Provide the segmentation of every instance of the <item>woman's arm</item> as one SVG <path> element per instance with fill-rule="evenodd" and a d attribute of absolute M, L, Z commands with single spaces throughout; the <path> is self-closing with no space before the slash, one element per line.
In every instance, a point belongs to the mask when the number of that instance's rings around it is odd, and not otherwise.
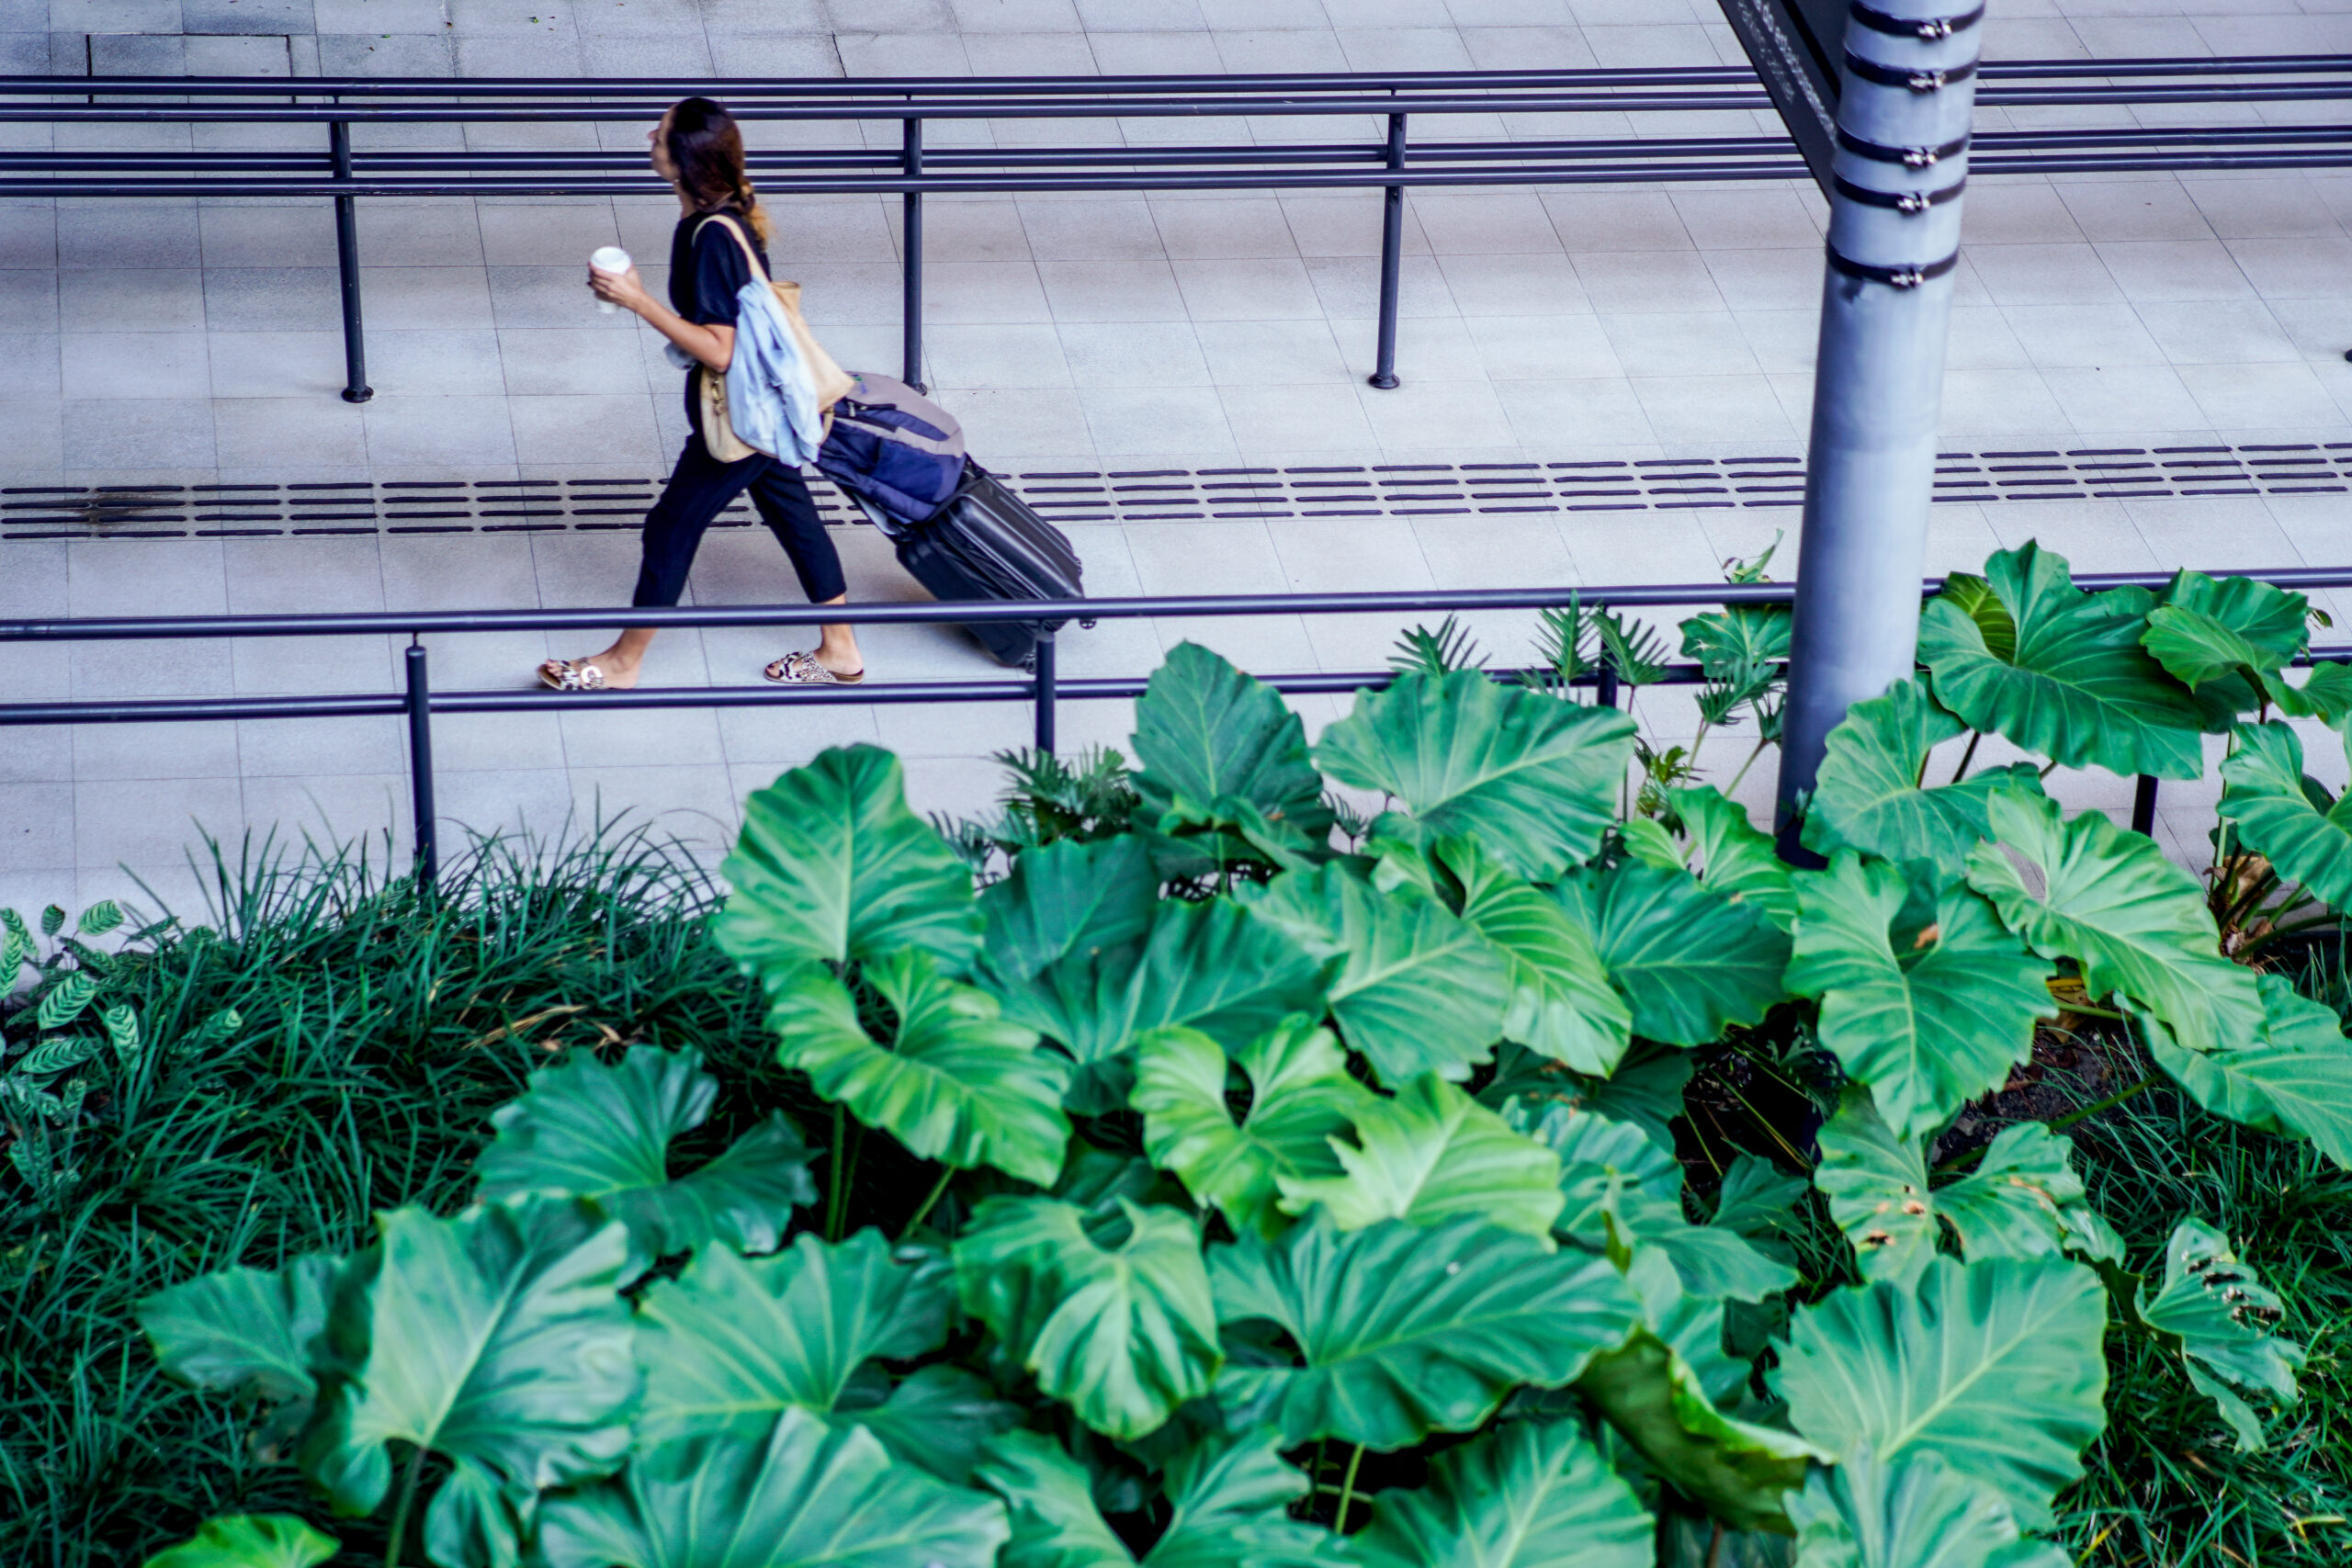
<path fill-rule="evenodd" d="M 687 321 L 646 290 L 635 267 L 616 276 L 589 267 L 588 285 L 596 298 L 634 312 L 684 351 L 712 370 L 722 374 L 729 367 L 735 328 L 729 325 L 702 325 Z"/>

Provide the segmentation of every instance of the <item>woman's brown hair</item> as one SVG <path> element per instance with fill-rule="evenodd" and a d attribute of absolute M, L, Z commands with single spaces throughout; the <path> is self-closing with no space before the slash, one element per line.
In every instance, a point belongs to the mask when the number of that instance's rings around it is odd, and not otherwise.
<path fill-rule="evenodd" d="M 737 122 L 721 105 L 704 96 L 684 98 L 669 111 L 665 147 L 681 188 L 697 211 L 709 211 L 727 205 L 734 205 L 763 244 L 771 230 L 747 174 L 742 138 Z"/>

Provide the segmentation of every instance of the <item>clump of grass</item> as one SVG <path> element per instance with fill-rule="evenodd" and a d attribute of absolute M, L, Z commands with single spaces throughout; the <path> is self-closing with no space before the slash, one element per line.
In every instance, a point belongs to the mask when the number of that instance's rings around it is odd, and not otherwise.
<path fill-rule="evenodd" d="M 761 1108 L 797 1098 L 763 1043 L 757 997 L 709 940 L 702 919 L 715 892 L 684 853 L 643 836 L 605 833 L 553 850 L 492 841 L 478 845 L 431 898 L 348 852 L 252 853 L 216 867 L 210 921 L 151 938 L 122 969 L 152 1047 L 142 1092 L 92 1092 L 74 1137 L 79 1183 L 46 1210 L 0 1175 L 0 1563 L 135 1564 L 214 1512 L 316 1511 L 296 1471 L 254 1456 L 243 1414 L 162 1380 L 130 1315 L 141 1296 L 205 1270 L 366 1246 L 374 1211 L 416 1202 L 447 1212 L 462 1205 L 490 1112 L 562 1045 L 644 1042 L 701 1049 L 725 1085 L 718 1112 L 699 1136 L 723 1145 Z M 232 1037 L 204 1044 L 198 1026 L 225 1008 L 243 1020 Z M 365 1553 L 374 1532 L 365 1522 L 336 1521 L 347 1547 Z M 23 1017 L 7 1022 L 12 1041 L 31 1030 Z"/>
<path fill-rule="evenodd" d="M 2180 1216 L 2196 1215 L 2229 1233 L 2239 1253 L 2284 1300 L 2288 1316 L 2278 1331 L 2310 1348 L 2299 1404 L 2271 1419 L 2265 1450 L 2242 1454 L 2208 1400 L 2190 1386 L 2177 1360 L 2144 1338 L 2110 1332 L 2108 1431 L 2084 1457 L 2087 1476 L 2060 1501 L 2059 1537 L 2085 1568 L 2240 1568 L 2266 1564 L 2339 1564 L 2352 1558 L 2352 1435 L 2343 1342 L 2352 1314 L 2352 1178 L 2306 1144 L 2258 1133 L 2207 1113 L 2165 1083 L 2073 1127 L 2077 1162 L 2098 1205 L 2126 1238 L 2132 1268 L 2160 1277 L 2165 1240 Z"/>

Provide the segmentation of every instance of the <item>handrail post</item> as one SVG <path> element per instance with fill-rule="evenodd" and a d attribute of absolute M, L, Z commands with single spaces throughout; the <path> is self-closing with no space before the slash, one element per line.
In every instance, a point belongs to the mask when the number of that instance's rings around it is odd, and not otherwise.
<path fill-rule="evenodd" d="M 430 698 L 426 649 L 413 637 L 405 651 L 405 700 L 412 791 L 415 875 L 420 887 L 429 890 L 438 886 L 437 835 L 431 734 Z"/>
<path fill-rule="evenodd" d="M 927 390 L 922 378 L 922 199 L 921 191 L 910 188 L 902 195 L 902 381 L 918 391 Z M 910 116 L 902 123 L 902 158 L 905 174 L 911 179 L 922 174 L 922 127 L 921 118 Z"/>
<path fill-rule="evenodd" d="M 1400 287 L 1404 186 L 1392 183 L 1384 189 L 1384 220 L 1375 367 L 1367 382 L 1375 389 L 1393 389 L 1400 384 L 1395 370 Z M 1391 171 L 1401 171 L 1405 164 L 1408 116 L 1402 112 L 1389 114 L 1385 166 Z"/>
<path fill-rule="evenodd" d="M 2144 835 L 2153 835 L 2158 799 L 2159 781 L 2154 775 L 2142 774 L 2137 777 L 2132 819 L 2132 829 Z"/>
<path fill-rule="evenodd" d="M 374 393 L 367 383 L 355 198 L 340 196 L 334 198 L 341 302 L 346 366 L 346 384 L 340 396 L 348 403 L 365 403 Z M 330 123 L 334 176 L 338 181 L 353 178 L 349 121 L 337 119 Z"/>
<path fill-rule="evenodd" d="M 1620 676 L 1615 665 L 1604 656 L 1597 670 L 1595 682 L 1597 701 L 1600 705 L 1614 708 L 1619 705 L 1620 691 Z"/>
<path fill-rule="evenodd" d="M 1045 631 L 1038 637 L 1035 649 L 1035 750 L 1040 753 L 1051 756 L 1057 750 L 1057 688 L 1056 637 L 1052 631 Z"/>

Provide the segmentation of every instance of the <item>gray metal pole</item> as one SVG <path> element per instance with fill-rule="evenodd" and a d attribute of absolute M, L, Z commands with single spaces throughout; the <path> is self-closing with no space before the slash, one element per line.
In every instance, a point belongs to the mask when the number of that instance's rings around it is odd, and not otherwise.
<path fill-rule="evenodd" d="M 1832 202 L 1794 613 L 1789 696 L 1778 790 L 1782 853 L 1795 855 L 1795 809 L 1813 785 L 1827 736 L 1852 703 L 1875 696 L 1913 670 L 1949 317 L 1984 9 L 1964 0 L 1858 0 L 1849 7 Z"/>

